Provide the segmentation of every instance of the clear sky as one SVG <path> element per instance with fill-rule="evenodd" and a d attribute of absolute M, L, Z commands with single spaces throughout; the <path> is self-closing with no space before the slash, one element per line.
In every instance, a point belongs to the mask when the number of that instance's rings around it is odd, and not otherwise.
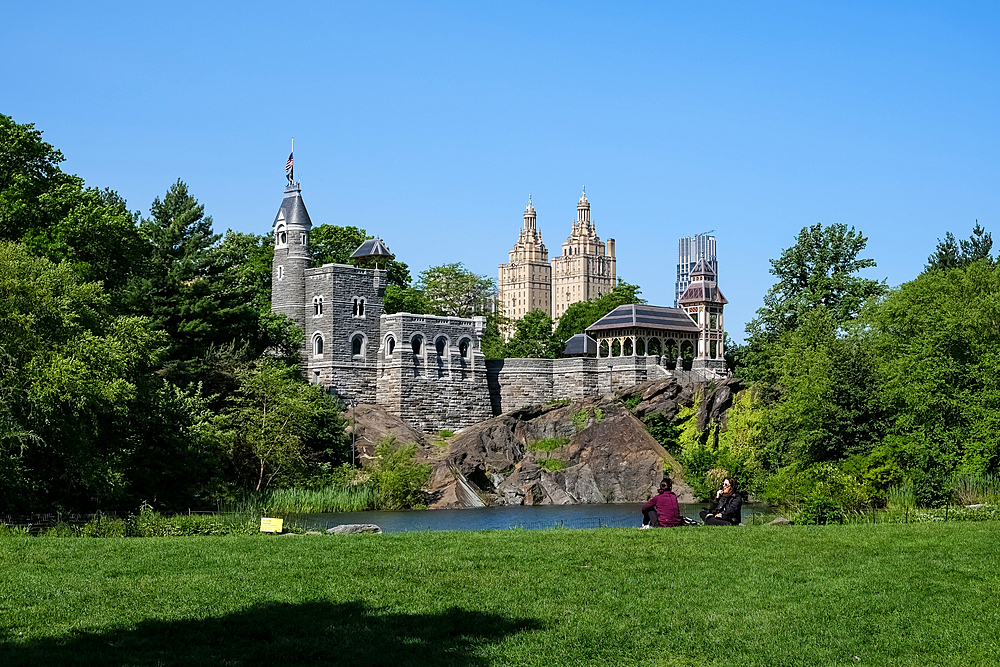
<path fill-rule="evenodd" d="M 551 257 L 569 232 L 581 186 L 585 183 L 598 235 L 617 239 L 618 276 L 639 285 L 650 304 L 672 305 L 678 238 L 713 229 L 717 238 L 721 288 L 728 299 L 726 330 L 738 340 L 772 282 L 768 260 L 793 243 L 798 230 L 813 223 L 846 223 L 869 236 L 867 253 L 879 266 L 866 274 L 897 285 L 916 276 L 946 230 L 967 238 L 976 219 L 995 235 L 1000 214 L 1000 5 L 992 2 L 689 2 L 591 3 L 79 2 L 7 3 L 0 24 L 0 112 L 36 126 L 67 158 L 64 168 L 94 186 L 114 188 L 142 213 L 180 177 L 221 229 L 267 233 L 283 196 L 285 162 L 294 136 L 296 176 L 314 223 L 357 225 L 380 236 L 413 272 L 455 260 L 493 279 L 517 237 L 529 191 Z"/>

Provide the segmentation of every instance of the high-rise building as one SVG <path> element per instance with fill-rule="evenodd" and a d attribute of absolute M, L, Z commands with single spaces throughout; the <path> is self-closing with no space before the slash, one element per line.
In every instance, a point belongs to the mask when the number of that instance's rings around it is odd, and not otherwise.
<path fill-rule="evenodd" d="M 562 255 L 554 257 L 550 261 L 537 224 L 536 212 L 529 199 L 518 241 L 509 253 L 509 263 L 499 265 L 499 299 L 507 316 L 513 319 L 519 319 L 532 310 L 541 310 L 557 320 L 570 304 L 602 296 L 610 291 L 616 283 L 615 240 L 610 238 L 605 242 L 598 237 L 590 217 L 590 205 L 584 190 L 577 206 L 577 216 L 570 235 L 562 245 Z"/>
<path fill-rule="evenodd" d="M 678 258 L 675 288 L 675 299 L 674 306 L 678 307 L 680 298 L 684 293 L 691 281 L 691 273 L 699 260 L 704 260 L 712 270 L 717 280 L 718 270 L 716 252 L 716 238 L 706 233 L 679 239 L 678 246 Z"/>
<path fill-rule="evenodd" d="M 541 310 L 551 316 L 551 268 L 549 264 L 548 253 L 537 227 L 537 217 L 530 196 L 524 214 L 524 222 L 517 242 L 509 253 L 509 263 L 499 265 L 499 299 L 507 316 L 513 318 L 519 318 L 532 310 Z"/>
<path fill-rule="evenodd" d="M 552 317 L 557 320 L 572 303 L 596 298 L 608 293 L 616 285 L 615 239 L 609 238 L 605 244 L 597 235 L 590 214 L 590 205 L 584 189 L 577 206 L 577 216 L 570 235 L 562 245 L 563 255 L 552 258 Z"/>

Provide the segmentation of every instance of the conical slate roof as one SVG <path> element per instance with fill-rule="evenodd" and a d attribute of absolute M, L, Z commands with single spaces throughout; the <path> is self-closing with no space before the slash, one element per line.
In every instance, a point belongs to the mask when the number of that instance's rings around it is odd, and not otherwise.
<path fill-rule="evenodd" d="M 691 274 L 692 281 L 678 300 L 678 305 L 703 302 L 722 304 L 728 304 L 727 300 L 721 293 L 715 280 L 715 274 L 710 265 L 702 258 L 696 264 Z"/>
<path fill-rule="evenodd" d="M 692 280 L 698 277 L 701 277 L 707 280 L 714 280 L 716 276 L 710 264 L 703 258 L 697 261 L 690 274 Z"/>
<path fill-rule="evenodd" d="M 284 198 L 272 226 L 276 227 L 280 222 L 284 222 L 286 226 L 303 226 L 311 229 L 312 223 L 301 196 L 301 191 L 297 184 L 287 186 L 285 192 Z"/>
<path fill-rule="evenodd" d="M 381 239 L 375 238 L 365 240 L 357 250 L 351 255 L 351 259 L 376 258 L 391 258 L 392 254 L 383 243 Z"/>

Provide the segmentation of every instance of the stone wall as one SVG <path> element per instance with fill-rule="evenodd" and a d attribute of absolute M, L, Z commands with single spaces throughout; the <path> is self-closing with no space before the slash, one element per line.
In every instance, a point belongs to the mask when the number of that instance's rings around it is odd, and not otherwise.
<path fill-rule="evenodd" d="M 562 399 L 579 400 L 586 397 L 602 395 L 621 390 L 645 381 L 662 379 L 677 375 L 660 364 L 662 358 L 657 356 L 632 356 L 607 358 L 519 359 L 487 360 L 486 367 L 491 409 L 494 415 L 529 406 Z"/>
<path fill-rule="evenodd" d="M 377 355 L 378 375 L 377 403 L 421 431 L 432 432 L 443 429 L 458 430 L 492 417 L 486 374 L 485 361 L 479 343 L 485 327 L 485 318 L 479 317 L 469 319 L 397 313 L 381 317 L 381 336 Z"/>

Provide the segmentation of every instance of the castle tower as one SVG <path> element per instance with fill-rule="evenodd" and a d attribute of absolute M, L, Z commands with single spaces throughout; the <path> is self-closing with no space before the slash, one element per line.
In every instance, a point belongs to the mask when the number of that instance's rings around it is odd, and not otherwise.
<path fill-rule="evenodd" d="M 723 307 L 728 302 L 722 294 L 717 285 L 715 272 L 707 261 L 703 259 L 697 262 L 691 273 L 691 281 L 684 293 L 678 301 L 679 307 L 685 311 L 699 327 L 699 337 L 692 369 L 705 368 L 720 372 L 725 372 Z"/>
<path fill-rule="evenodd" d="M 532 310 L 541 310 L 551 316 L 551 269 L 548 258 L 548 253 L 537 227 L 536 213 L 529 194 L 528 204 L 525 210 L 523 225 L 517 242 L 509 253 L 509 263 L 499 265 L 499 299 L 507 316 L 518 320 Z"/>
<path fill-rule="evenodd" d="M 562 256 L 554 257 L 551 262 L 552 274 L 552 317 L 557 320 L 572 303 L 600 297 L 608 293 L 616 284 L 615 240 L 609 238 L 605 244 L 597 235 L 594 224 L 591 219 L 590 205 L 584 189 L 577 206 L 577 216 L 567 241 L 562 244 Z"/>
<path fill-rule="evenodd" d="M 310 262 L 309 243 L 312 223 L 301 196 L 299 182 L 289 182 L 285 190 L 284 198 L 273 223 L 274 247 L 274 257 L 272 265 L 272 312 L 283 314 L 292 319 L 302 330 L 306 331 L 305 285 L 305 272 Z"/>

